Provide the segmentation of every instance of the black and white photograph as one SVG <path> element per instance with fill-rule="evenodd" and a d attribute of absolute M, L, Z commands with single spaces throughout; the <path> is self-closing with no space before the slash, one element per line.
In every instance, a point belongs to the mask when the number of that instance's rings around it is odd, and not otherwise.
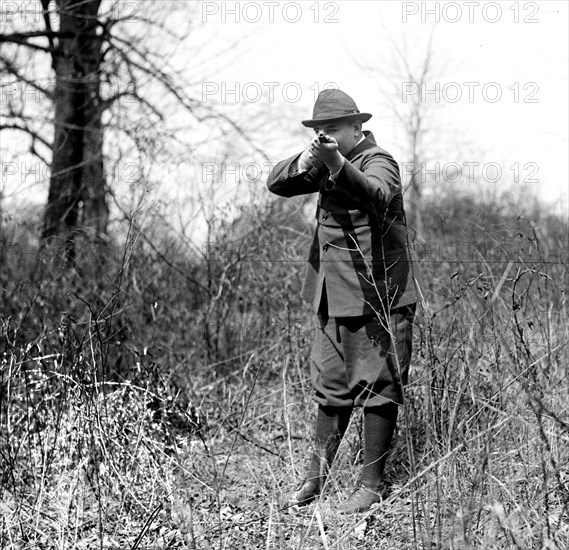
<path fill-rule="evenodd" d="M 0 0 L 0 550 L 568 550 L 569 542 L 569 4 L 566 0 L 434 1 L 370 0 Z"/>

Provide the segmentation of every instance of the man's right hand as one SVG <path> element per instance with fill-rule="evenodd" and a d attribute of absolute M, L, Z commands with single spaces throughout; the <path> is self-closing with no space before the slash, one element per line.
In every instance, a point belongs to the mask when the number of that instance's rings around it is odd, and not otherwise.
<path fill-rule="evenodd" d="M 300 155 L 298 163 L 301 170 L 308 170 L 313 167 L 316 161 L 315 157 L 312 154 L 308 148 Z"/>

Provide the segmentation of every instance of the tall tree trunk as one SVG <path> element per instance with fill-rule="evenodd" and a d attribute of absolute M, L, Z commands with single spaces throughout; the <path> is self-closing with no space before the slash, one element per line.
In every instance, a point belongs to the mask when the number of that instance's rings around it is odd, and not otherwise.
<path fill-rule="evenodd" d="M 72 251 L 75 239 L 79 231 L 96 238 L 107 230 L 108 208 L 106 201 L 106 187 L 102 149 L 103 142 L 102 109 L 100 98 L 100 67 L 102 60 L 102 34 L 97 32 L 97 15 L 101 0 L 56 0 L 60 18 L 60 32 L 70 33 L 71 38 L 61 38 L 59 50 L 53 57 L 53 66 L 56 74 L 53 152 L 48 202 L 44 218 L 43 235 L 45 239 L 55 236 L 63 237 Z"/>

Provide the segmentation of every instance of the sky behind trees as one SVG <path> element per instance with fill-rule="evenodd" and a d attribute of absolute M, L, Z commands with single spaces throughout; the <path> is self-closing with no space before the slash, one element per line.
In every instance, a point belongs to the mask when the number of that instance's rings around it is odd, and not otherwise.
<path fill-rule="evenodd" d="M 450 2 L 364 2 L 320 3 L 319 12 L 314 8 L 315 2 L 300 3 L 302 10 L 284 9 L 285 3 L 275 6 L 273 23 L 268 22 L 269 10 L 265 5 L 260 22 L 253 23 L 260 11 L 240 2 L 239 23 L 232 11 L 203 6 L 202 17 L 206 25 L 218 25 L 226 41 L 240 38 L 251 45 L 238 60 L 216 74 L 206 92 L 206 100 L 223 100 L 246 107 L 256 99 L 260 84 L 264 93 L 260 101 L 269 102 L 275 114 L 284 103 L 295 104 L 302 118 L 310 114 L 316 91 L 331 81 L 353 96 L 361 109 L 375 114 L 367 125 L 385 147 L 401 160 L 400 133 L 379 90 L 377 73 L 364 67 L 391 68 L 391 39 L 402 48 L 407 44 L 410 62 L 417 63 L 424 51 L 431 25 L 436 24 L 433 48 L 440 78 L 425 85 L 425 100 L 437 103 L 436 132 L 432 137 L 432 150 L 441 152 L 440 162 L 496 162 L 513 177 L 515 162 L 519 164 L 519 181 L 529 181 L 531 188 L 549 203 L 567 202 L 568 179 L 567 142 L 569 124 L 567 78 L 568 66 L 568 7 L 566 2 L 499 2 L 501 14 L 488 2 L 474 3 Z M 283 128 L 301 121 L 282 119 Z M 399 95 L 406 88 L 400 78 Z M 270 81 L 275 96 L 269 100 Z M 466 146 L 455 148 L 456 141 L 463 141 Z"/>
<path fill-rule="evenodd" d="M 225 197 L 239 175 L 246 185 L 230 192 L 233 203 L 266 194 L 264 183 L 269 164 L 299 151 L 311 137 L 299 121 L 310 117 L 315 97 L 323 87 L 336 85 L 354 97 L 360 109 L 374 114 L 364 128 L 374 131 L 377 141 L 403 165 L 406 161 L 405 136 L 390 106 L 393 101 L 403 103 L 415 93 L 431 104 L 431 127 L 425 143 L 428 170 L 435 183 L 426 188 L 426 194 L 468 186 L 493 196 L 508 187 L 519 186 L 545 201 L 555 214 L 568 215 L 568 155 L 568 6 L 565 1 L 531 2 L 422 2 L 363 1 L 309 2 L 188 2 L 187 16 L 195 30 L 192 41 L 177 44 L 156 43 L 155 50 L 164 52 L 165 60 L 185 73 L 195 98 L 232 118 L 249 133 L 257 147 L 245 148 L 233 132 L 213 118 L 179 131 L 180 143 L 196 143 L 186 157 L 181 153 L 176 164 L 156 165 L 154 192 L 162 201 L 169 197 L 189 208 L 214 184 Z M 48 182 L 31 173 L 28 182 L 22 183 L 22 173 L 8 174 L 5 163 L 2 175 L 3 193 L 10 203 L 45 203 Z M 421 65 L 433 26 L 433 77 L 420 89 L 407 82 L 396 62 L 399 54 L 415 69 Z M 136 33 L 145 4 L 126 0 L 118 5 L 124 14 L 133 16 L 129 31 Z M 2 136 L 3 163 L 22 160 L 13 153 L 24 148 Z M 210 202 L 216 206 L 220 199 L 212 191 Z M 177 28 L 180 2 L 177 14 L 169 24 Z M 458 169 L 466 178 L 453 181 Z M 220 183 L 220 170 L 228 171 Z M 12 133 L 11 140 L 25 139 Z M 243 171 L 249 163 L 253 172 Z M 171 121 L 177 122 L 174 108 Z"/>

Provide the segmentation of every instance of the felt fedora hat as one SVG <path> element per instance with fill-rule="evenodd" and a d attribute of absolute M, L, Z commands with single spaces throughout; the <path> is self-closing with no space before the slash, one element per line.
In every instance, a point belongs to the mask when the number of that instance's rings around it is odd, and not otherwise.
<path fill-rule="evenodd" d="M 313 119 L 301 121 L 303 125 L 310 128 L 334 122 L 360 120 L 364 122 L 370 119 L 372 115 L 368 113 L 361 113 L 358 108 L 354 100 L 346 93 L 338 89 L 327 89 L 320 92 L 316 100 L 313 111 Z"/>

